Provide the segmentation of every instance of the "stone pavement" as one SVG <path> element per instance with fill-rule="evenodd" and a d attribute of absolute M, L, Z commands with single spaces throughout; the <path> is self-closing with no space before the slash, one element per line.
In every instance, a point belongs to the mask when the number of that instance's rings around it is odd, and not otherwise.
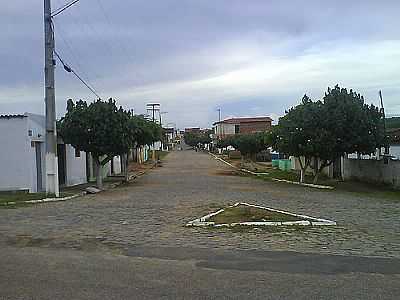
<path fill-rule="evenodd" d="M 128 185 L 96 195 L 90 195 L 67 202 L 39 205 L 17 209 L 0 210 L 0 243 L 28 245 L 70 245 L 78 248 L 80 243 L 87 245 L 93 243 L 100 245 L 111 244 L 126 245 L 206 247 L 226 249 L 293 250 L 302 252 L 389 257 L 400 257 L 400 235 L 397 230 L 400 226 L 400 201 L 373 198 L 373 195 L 363 196 L 356 194 L 332 191 L 324 191 L 284 184 L 263 181 L 247 177 L 233 176 L 228 167 L 204 153 L 196 153 L 192 151 L 177 151 L 169 154 L 161 167 L 154 170 Z M 240 201 L 262 205 L 337 221 L 339 226 L 333 227 L 281 228 L 255 229 L 251 230 L 188 228 L 184 227 L 186 222 L 222 207 Z"/>
<path fill-rule="evenodd" d="M 69 201 L 0 210 L 0 299 L 398 299 L 400 292 L 400 238 L 398 233 L 400 202 L 334 191 L 324 191 L 291 185 L 263 181 L 248 177 L 234 176 L 227 166 L 206 154 L 192 151 L 177 151 L 169 154 L 162 166 L 153 170 L 129 184 L 94 195 L 89 195 Z M 337 221 L 339 226 L 333 227 L 242 229 L 226 229 L 186 228 L 186 222 L 239 200 Z"/>

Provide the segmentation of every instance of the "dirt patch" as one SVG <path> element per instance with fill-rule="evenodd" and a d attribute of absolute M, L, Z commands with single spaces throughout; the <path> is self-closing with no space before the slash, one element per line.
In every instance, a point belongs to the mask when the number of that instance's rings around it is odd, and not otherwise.
<path fill-rule="evenodd" d="M 277 212 L 267 210 L 259 208 L 242 205 L 238 205 L 238 206 L 226 208 L 223 212 L 213 216 L 209 219 L 210 222 L 214 222 L 216 224 L 226 224 L 246 222 L 280 222 L 301 221 L 305 219 L 294 216 Z"/>

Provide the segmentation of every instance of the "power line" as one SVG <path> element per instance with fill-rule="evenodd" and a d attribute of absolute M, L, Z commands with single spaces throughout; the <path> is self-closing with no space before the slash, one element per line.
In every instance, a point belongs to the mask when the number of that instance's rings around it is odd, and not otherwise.
<path fill-rule="evenodd" d="M 72 73 L 87 87 L 90 91 L 100 99 L 102 99 L 101 98 L 97 92 L 83 79 L 68 65 L 66 64 L 57 52 L 55 49 L 54 52 L 57 57 L 62 64 L 64 68 L 67 72 Z"/>
<path fill-rule="evenodd" d="M 64 6 L 57 9 L 53 12 L 52 11 L 51 16 L 52 18 L 63 12 L 63 11 L 67 9 L 79 1 L 81 0 L 74 0 L 70 2 L 65 5 Z"/>
<path fill-rule="evenodd" d="M 57 24 L 57 36 L 59 36 L 62 40 L 66 47 L 70 53 L 73 59 L 73 62 L 76 63 L 76 64 L 85 77 L 87 81 L 91 81 L 90 77 L 88 75 L 84 69 L 71 45 L 65 37 L 64 33 L 59 24 Z M 54 21 L 53 24 L 54 26 Z"/>

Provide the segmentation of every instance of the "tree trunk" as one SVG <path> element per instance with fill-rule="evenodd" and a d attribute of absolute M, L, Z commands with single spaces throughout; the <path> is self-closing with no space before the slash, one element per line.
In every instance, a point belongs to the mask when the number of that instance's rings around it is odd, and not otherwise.
<path fill-rule="evenodd" d="M 319 175 L 320 172 L 318 170 L 314 177 L 313 182 L 313 184 L 317 184 Z"/>
<path fill-rule="evenodd" d="M 102 168 L 102 164 L 100 162 L 98 157 L 97 156 L 94 160 L 96 167 L 96 184 L 98 189 L 103 189 L 103 185 Z"/>
<path fill-rule="evenodd" d="M 302 167 L 301 170 L 300 179 L 300 183 L 304 183 L 305 179 L 305 171 Z"/>
<path fill-rule="evenodd" d="M 307 169 L 310 164 L 310 159 L 305 157 L 304 160 L 304 165 L 301 159 L 301 157 L 298 157 L 299 162 L 301 170 L 300 175 L 300 183 L 304 183 L 305 181 L 305 174 Z"/>
<path fill-rule="evenodd" d="M 325 167 L 327 167 L 331 165 L 333 161 L 334 160 L 330 161 L 324 160 L 319 167 L 320 168 L 316 168 L 316 173 L 313 180 L 313 184 L 317 184 L 319 175 Z"/>

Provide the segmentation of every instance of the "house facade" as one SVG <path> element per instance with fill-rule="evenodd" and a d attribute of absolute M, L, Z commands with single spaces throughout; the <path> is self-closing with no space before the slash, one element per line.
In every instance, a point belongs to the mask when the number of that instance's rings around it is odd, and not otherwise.
<path fill-rule="evenodd" d="M 6 191 L 15 190 L 25 190 L 31 192 L 37 192 L 44 191 L 46 187 L 45 160 L 45 117 L 40 115 L 27 113 L 18 115 L 0 115 L 0 164 L 2 168 L 0 175 L 0 190 Z M 75 149 L 71 145 L 67 145 L 59 140 L 57 145 L 58 161 L 59 184 L 67 186 L 84 183 L 86 182 L 86 153 Z"/>
<path fill-rule="evenodd" d="M 269 117 L 253 117 L 251 118 L 231 118 L 220 121 L 213 124 L 215 137 L 218 139 L 221 139 L 228 136 L 238 134 L 244 134 L 260 132 L 267 131 L 271 129 L 273 120 Z"/>

